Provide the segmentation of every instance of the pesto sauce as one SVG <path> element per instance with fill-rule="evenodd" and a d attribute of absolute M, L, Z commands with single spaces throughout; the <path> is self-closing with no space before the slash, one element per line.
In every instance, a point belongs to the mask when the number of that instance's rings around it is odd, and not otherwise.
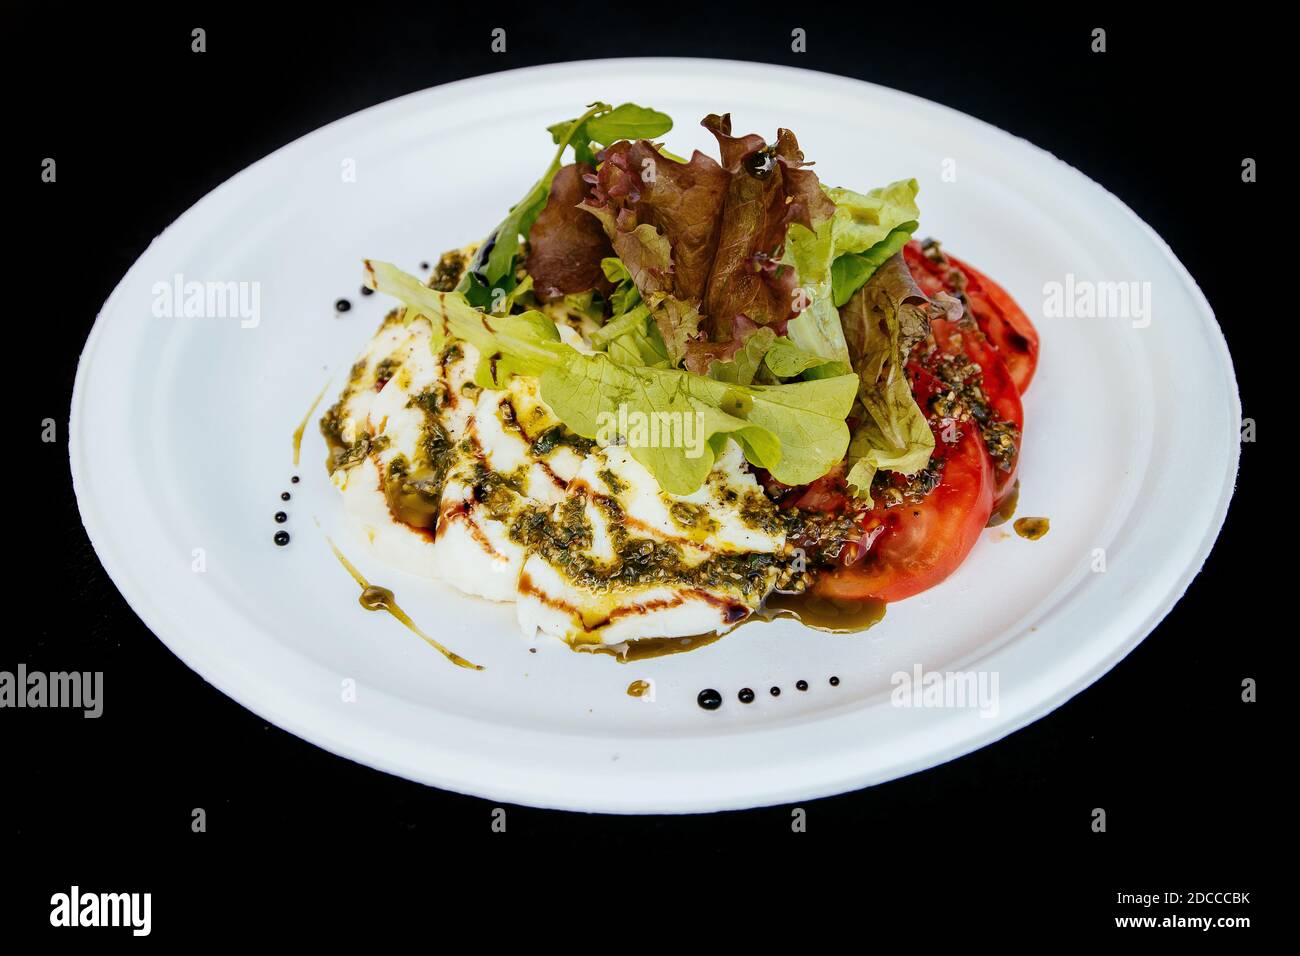
<path fill-rule="evenodd" d="M 572 448 L 576 453 L 584 456 L 596 447 L 596 441 L 589 439 L 583 438 L 570 431 L 560 423 L 543 431 L 532 444 L 530 450 L 533 455 L 539 458 L 547 458 L 557 447 L 564 446 Z"/>
<path fill-rule="evenodd" d="M 350 446 L 332 455 L 330 472 L 342 468 L 349 468 L 363 460 L 371 454 L 382 450 L 388 446 L 390 439 L 386 436 L 373 437 L 369 435 L 362 435 Z"/>
<path fill-rule="evenodd" d="M 602 510 L 615 556 L 608 564 L 589 555 L 594 533 L 586 516 L 586 498 L 575 494 L 561 505 L 556 519 L 548 506 L 526 506 L 508 528 L 511 540 L 543 558 L 576 586 L 596 591 L 657 585 L 729 590 L 752 600 L 764 596 L 784 559 L 780 555 L 752 553 L 715 555 L 697 564 L 689 564 L 677 544 L 632 535 L 625 527 L 623 510 L 617 502 L 605 496 L 593 495 L 593 503 Z"/>
<path fill-rule="evenodd" d="M 938 418 L 973 422 L 979 429 L 995 466 L 1003 471 L 1009 471 L 1013 466 L 1020 440 L 1020 430 L 1012 423 L 1000 418 L 995 414 L 983 389 L 983 376 L 979 365 L 971 362 L 963 353 L 953 358 L 936 358 L 929 366 L 936 377 L 948 387 L 948 392 L 935 394 L 930 401 L 930 411 Z M 969 322 L 973 325 L 973 320 L 964 319 L 962 323 Z"/>

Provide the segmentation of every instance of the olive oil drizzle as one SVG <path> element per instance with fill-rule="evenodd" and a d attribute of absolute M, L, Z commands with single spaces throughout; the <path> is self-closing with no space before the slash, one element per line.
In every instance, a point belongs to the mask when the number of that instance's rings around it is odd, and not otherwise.
<path fill-rule="evenodd" d="M 338 560 L 362 589 L 359 602 L 366 610 L 387 612 L 453 663 L 466 669 L 483 670 L 483 666 L 472 663 L 444 646 L 421 630 L 397 603 L 391 590 L 370 584 L 360 572 L 342 553 L 332 540 L 327 535 L 325 539 Z"/>
<path fill-rule="evenodd" d="M 1048 533 L 1050 522 L 1047 517 L 1024 517 L 1016 520 L 1013 526 L 1016 533 L 1023 538 L 1031 540 L 1038 540 Z"/>
<path fill-rule="evenodd" d="M 843 634 L 864 631 L 883 620 L 886 612 L 886 602 L 873 600 L 861 601 L 838 600 L 810 593 L 788 594 L 777 591 L 771 594 L 753 617 L 757 619 L 771 621 L 784 617 L 797 620 L 805 626 L 825 632 Z"/>
<path fill-rule="evenodd" d="M 644 638 L 618 645 L 570 644 L 571 650 L 579 652 L 603 654 L 615 657 L 619 663 L 627 663 L 657 658 L 690 651 L 716 642 L 729 631 L 720 633 L 715 631 L 698 635 L 683 637 L 668 637 Z"/>
<path fill-rule="evenodd" d="M 990 528 L 1002 525 L 1013 517 L 1018 504 L 1020 492 L 1020 483 L 1018 478 L 1005 499 L 991 514 L 986 527 Z"/>
<path fill-rule="evenodd" d="M 323 386 L 305 415 L 293 434 L 293 465 L 298 467 L 300 460 L 300 454 L 302 439 L 307 425 L 313 414 L 320 403 L 329 385 L 329 380 Z"/>

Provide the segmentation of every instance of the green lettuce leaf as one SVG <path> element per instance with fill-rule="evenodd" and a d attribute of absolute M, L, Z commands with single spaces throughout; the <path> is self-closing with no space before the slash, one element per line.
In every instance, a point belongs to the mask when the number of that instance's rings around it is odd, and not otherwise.
<path fill-rule="evenodd" d="M 601 261 L 601 268 L 607 280 L 616 286 L 610 295 L 610 303 L 613 317 L 617 317 L 629 311 L 641 302 L 641 296 L 632 279 L 631 274 L 621 260 L 616 257 L 607 257 Z"/>
<path fill-rule="evenodd" d="M 759 371 L 765 357 L 777 338 L 773 330 L 765 326 L 756 328 L 746 337 L 730 359 L 714 361 L 708 367 L 708 375 L 716 380 L 746 385 L 752 383 Z"/>
<path fill-rule="evenodd" d="M 683 434 L 692 433 L 696 441 L 664 448 L 628 442 L 631 454 L 652 473 L 662 488 L 674 494 L 689 494 L 700 488 L 727 436 L 735 439 L 750 462 L 769 471 L 777 480 L 790 485 L 808 484 L 842 461 L 850 439 L 845 420 L 854 401 L 858 378 L 851 374 L 817 380 L 770 386 L 733 384 L 675 369 L 619 364 L 603 353 L 584 354 L 561 341 L 553 322 L 539 311 L 507 316 L 489 316 L 471 306 L 462 294 L 437 292 L 388 263 L 366 261 L 366 285 L 403 301 L 409 318 L 425 315 L 434 330 L 434 347 L 440 350 L 449 336 L 472 343 L 484 357 L 480 371 L 499 385 L 508 373 L 539 377 L 542 397 L 569 429 L 592 440 L 607 431 L 609 419 L 669 415 Z"/>
<path fill-rule="evenodd" d="M 809 304 L 787 327 L 787 335 L 795 345 L 823 358 L 847 363 L 849 359 L 837 311 L 869 277 L 877 266 L 904 245 L 920 216 L 915 201 L 917 183 L 910 178 L 861 194 L 839 187 L 825 189 L 836 208 L 828 219 L 814 220 L 811 230 L 798 223 L 790 226 L 783 263 L 793 266 Z M 844 256 L 857 256 L 840 265 L 838 285 L 835 272 L 837 261 Z"/>
<path fill-rule="evenodd" d="M 649 306 L 643 302 L 627 312 L 611 320 L 591 335 L 592 347 L 604 350 L 612 360 L 619 364 L 667 367 L 672 364 L 669 354 L 652 320 Z"/>
<path fill-rule="evenodd" d="M 807 351 L 794 344 L 790 338 L 784 336 L 775 339 L 764 357 L 765 363 L 775 376 L 782 379 L 792 379 L 809 372 L 817 372 L 809 377 L 818 378 L 831 377 L 849 372 L 848 364 L 836 361 L 828 361 L 820 356 Z"/>
<path fill-rule="evenodd" d="M 886 260 L 904 248 L 919 224 L 914 219 L 894 229 L 882 240 L 863 253 L 846 253 L 837 257 L 832 264 L 832 295 L 836 308 L 843 306 Z"/>
<path fill-rule="evenodd" d="M 841 311 L 845 336 L 860 380 L 858 400 L 866 414 L 854 434 L 849 449 L 850 468 L 847 479 L 861 497 L 868 497 L 871 480 L 880 468 L 912 475 L 927 465 L 934 446 L 934 437 L 924 413 L 915 401 L 905 375 L 905 362 L 913 346 L 928 334 L 930 311 L 944 306 L 932 303 L 916 284 L 900 252 L 884 262 L 868 282 L 859 289 Z"/>

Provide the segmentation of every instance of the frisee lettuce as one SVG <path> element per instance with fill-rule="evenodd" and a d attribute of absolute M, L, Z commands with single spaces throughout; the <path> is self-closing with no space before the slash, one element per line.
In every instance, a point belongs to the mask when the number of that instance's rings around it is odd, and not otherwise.
<path fill-rule="evenodd" d="M 553 321 L 539 312 L 493 317 L 473 308 L 462 294 L 437 292 L 390 264 L 366 260 L 366 285 L 400 299 L 407 307 L 408 320 L 423 314 L 432 325 L 434 349 L 441 350 L 449 337 L 468 341 L 481 353 L 480 377 L 498 387 L 509 374 L 531 375 L 539 378 L 542 398 L 567 427 L 582 437 L 596 438 L 606 416 L 618 418 L 620 409 L 645 416 L 692 416 L 703 442 L 701 453 L 692 458 L 689 447 L 629 447 L 632 456 L 647 468 L 666 492 L 687 495 L 701 487 L 727 437 L 736 440 L 750 462 L 769 471 L 779 481 L 789 485 L 806 484 L 823 475 L 843 459 L 849 440 L 846 418 L 858 387 L 857 376 L 850 374 L 784 385 L 760 386 L 724 382 L 679 370 L 618 363 L 604 353 L 585 354 L 562 342 Z"/>

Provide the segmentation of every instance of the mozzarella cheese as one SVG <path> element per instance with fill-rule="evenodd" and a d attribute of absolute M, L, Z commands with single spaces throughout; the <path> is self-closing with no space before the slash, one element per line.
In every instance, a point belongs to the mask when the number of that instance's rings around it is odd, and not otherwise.
<path fill-rule="evenodd" d="M 504 389 L 484 389 L 473 381 L 481 357 L 470 343 L 455 342 L 435 354 L 432 328 L 423 316 L 408 322 L 400 310 L 390 314 L 358 360 L 341 397 L 321 423 L 334 448 L 331 480 L 341 493 L 350 522 L 377 558 L 412 573 L 445 581 L 468 594 L 515 603 L 523 634 L 547 633 L 581 649 L 623 649 L 639 639 L 695 636 L 730 629 L 756 609 L 781 574 L 787 544 L 776 511 L 746 467 L 740 447 L 729 441 L 702 487 L 687 497 L 665 493 L 625 446 L 598 446 L 567 431 L 542 399 L 535 379 L 515 375 Z M 560 324 L 561 337 L 577 348 L 588 348 L 574 328 Z"/>

